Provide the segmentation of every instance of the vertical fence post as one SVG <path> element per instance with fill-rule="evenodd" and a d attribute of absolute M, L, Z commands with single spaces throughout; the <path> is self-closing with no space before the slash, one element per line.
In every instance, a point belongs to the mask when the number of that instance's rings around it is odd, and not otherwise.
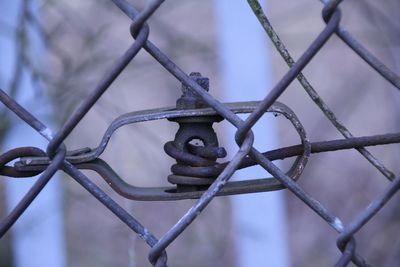
<path fill-rule="evenodd" d="M 215 0 L 215 13 L 217 26 L 218 50 L 224 99 L 224 101 L 241 101 L 262 100 L 271 88 L 271 65 L 268 52 L 268 41 L 256 18 L 245 1 Z M 263 266 L 286 267 L 290 265 L 286 234 L 285 204 L 282 191 L 231 197 L 238 259 L 238 266 Z M 273 119 L 264 119 L 252 129 L 255 133 L 255 146 L 262 149 L 277 147 L 277 128 Z M 239 176 L 256 178 L 267 177 L 267 173 L 260 168 L 252 168 L 239 172 L 244 175 L 235 175 L 235 179 Z M 233 141 L 228 145 L 236 147 Z"/>

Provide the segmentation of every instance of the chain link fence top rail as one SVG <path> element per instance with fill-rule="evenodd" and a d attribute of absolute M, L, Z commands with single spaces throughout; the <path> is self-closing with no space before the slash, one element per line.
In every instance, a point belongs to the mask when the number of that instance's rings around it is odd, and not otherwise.
<path fill-rule="evenodd" d="M 342 253 L 334 266 L 348 266 L 351 261 L 357 266 L 370 266 L 365 258 L 357 252 L 354 235 L 382 208 L 399 189 L 400 179 L 368 151 L 366 146 L 400 143 L 400 133 L 356 137 L 338 120 L 333 112 L 319 95 L 301 71 L 324 46 L 331 36 L 335 34 L 352 50 L 380 75 L 400 90 L 400 78 L 371 53 L 341 25 L 340 0 L 323 2 L 322 16 L 327 25 L 296 62 L 274 30 L 257 0 L 248 0 L 248 3 L 275 47 L 290 68 L 261 102 L 221 103 L 208 92 L 208 79 L 197 73 L 188 74 L 173 62 L 148 39 L 150 29 L 146 22 L 164 1 L 160 0 L 149 1 L 143 10 L 138 11 L 125 0 L 111 0 L 115 5 L 132 20 L 130 31 L 134 41 L 128 49 L 104 75 L 102 80 L 84 100 L 55 134 L 44 124 L 1 89 L 0 100 L 7 108 L 49 141 L 46 151 L 33 147 L 19 147 L 0 154 L 0 174 L 9 177 L 30 177 L 40 174 L 39 178 L 8 216 L 2 219 L 0 226 L 0 238 L 6 233 L 24 212 L 58 170 L 62 170 L 75 180 L 147 243 L 150 248 L 148 258 L 153 266 L 167 266 L 167 248 L 196 218 L 216 196 L 248 193 L 287 189 L 317 214 L 338 233 L 337 246 Z M 91 108 L 141 49 L 150 55 L 173 76 L 182 83 L 183 93 L 176 106 L 130 113 L 120 116 L 112 122 L 97 148 L 68 151 L 63 142 Z M 388 180 L 388 186 L 361 212 L 349 224 L 345 223 L 296 183 L 307 164 L 310 154 L 354 148 Z M 178 162 L 172 166 L 172 174 L 167 178 L 175 186 L 144 188 L 130 185 L 117 175 L 107 163 L 99 158 L 115 130 L 127 124 L 165 118 L 179 123 L 180 127 L 174 141 L 165 143 L 164 151 Z M 81 169 L 94 170 L 118 193 L 127 198 L 135 200 L 160 201 L 186 199 L 198 199 L 188 211 L 159 239 L 79 170 Z M 296 78 L 312 100 L 344 138 L 320 142 L 310 142 L 302 125 L 292 110 L 276 100 Z M 281 114 L 290 121 L 301 140 L 301 145 L 286 147 L 262 153 L 253 144 L 255 138 L 263 138 L 253 134 L 252 128 L 265 112 Z M 215 160 L 226 156 L 225 148 L 219 147 L 217 137 L 211 125 L 224 119 L 228 121 L 237 128 L 235 139 L 239 148 L 229 162 L 219 163 Z M 259 164 L 274 177 L 247 181 L 228 182 L 236 170 Z M 272 161 L 297 156 L 290 170 L 286 173 L 276 166 Z M 238 113 L 251 113 L 244 121 L 239 117 Z M 201 147 L 191 144 L 194 139 L 202 141 Z M 7 165 L 14 160 L 19 160 L 12 166 Z"/>

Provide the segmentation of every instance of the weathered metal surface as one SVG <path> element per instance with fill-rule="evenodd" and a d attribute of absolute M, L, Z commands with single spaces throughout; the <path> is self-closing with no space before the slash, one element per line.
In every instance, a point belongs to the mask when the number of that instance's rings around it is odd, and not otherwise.
<path fill-rule="evenodd" d="M 205 90 L 208 81 L 197 74 L 188 75 L 154 45 L 148 40 L 149 28 L 146 21 L 162 3 L 162 0 L 151 0 L 140 13 L 125 0 L 112 0 L 133 22 L 131 26 L 131 33 L 135 40 L 128 50 L 122 55 L 112 69 L 106 72 L 101 81 L 55 134 L 46 126 L 0 89 L 0 101 L 9 109 L 49 141 L 46 152 L 33 148 L 16 148 L 0 155 L 0 174 L 11 177 L 27 177 L 41 174 L 40 178 L 15 208 L 0 224 L 0 238 L 4 235 L 36 197 L 57 170 L 63 170 L 81 185 L 143 239 L 150 246 L 149 259 L 154 266 L 167 266 L 167 258 L 165 250 L 196 218 L 215 196 L 267 191 L 287 188 L 339 233 L 337 244 L 342 254 L 335 266 L 347 266 L 351 261 L 358 266 L 368 266 L 364 258 L 356 252 L 356 242 L 354 235 L 375 215 L 400 188 L 400 176 L 396 176 L 366 150 L 365 146 L 400 143 L 400 133 L 360 137 L 355 137 L 341 124 L 337 120 L 301 72 L 332 35 L 336 34 L 368 64 L 374 68 L 381 76 L 400 90 L 400 77 L 381 62 L 365 48 L 347 31 L 340 24 L 341 13 L 338 7 L 340 0 L 323 0 L 324 6 L 322 12 L 326 26 L 295 63 L 283 43 L 273 29 L 257 0 L 248 0 L 249 4 L 270 38 L 290 67 L 288 71 L 266 97 L 261 102 L 221 103 Z M 175 187 L 140 188 L 126 183 L 108 164 L 99 158 L 105 149 L 113 133 L 121 127 L 128 124 L 153 120 L 166 119 L 184 121 L 191 123 L 210 120 L 210 118 L 225 119 L 237 128 L 236 140 L 239 146 L 238 150 L 229 162 L 206 165 L 215 161 L 215 157 L 225 157 L 224 153 L 215 140 L 206 141 L 213 144 L 204 148 L 184 147 L 175 152 L 167 142 L 167 150 L 175 158 L 184 163 L 173 168 L 174 176 L 169 179 L 179 183 L 180 179 L 191 179 L 192 186 L 180 191 Z M 173 107 L 134 112 L 121 116 L 112 122 L 100 142 L 99 146 L 93 149 L 82 149 L 68 152 L 63 142 L 85 115 L 123 70 L 142 48 L 158 61 L 162 66 L 182 83 L 185 92 L 178 104 L 179 109 Z M 367 208 L 348 225 L 344 225 L 342 221 L 304 190 L 296 181 L 300 176 L 307 162 L 310 153 L 315 153 L 355 148 L 375 167 L 391 181 L 385 190 L 373 200 Z M 116 191 L 127 198 L 141 200 L 171 200 L 193 198 L 199 198 L 182 218 L 164 235 L 158 239 L 137 220 L 119 205 L 82 173 L 78 169 L 88 169 L 96 172 Z M 310 96 L 336 128 L 344 135 L 345 139 L 310 143 L 303 128 L 293 112 L 285 106 L 275 101 L 296 77 Z M 282 114 L 290 121 L 300 137 L 302 144 L 261 153 L 253 146 L 254 136 L 251 130 L 255 123 L 268 111 Z M 228 182 L 235 171 L 256 164 L 260 165 L 274 177 L 247 181 Z M 297 156 L 295 163 L 287 174 L 274 165 L 271 160 Z M 199 179 L 211 179 L 211 185 L 198 185 Z M 236 115 L 240 113 L 251 113 L 245 121 Z M 7 165 L 10 161 L 20 158 L 13 168 Z M 212 132 L 203 136 L 213 136 Z"/>
<path fill-rule="evenodd" d="M 99 146 L 95 149 L 87 153 L 87 149 L 70 152 L 66 159 L 80 169 L 90 169 L 97 172 L 116 192 L 127 198 L 135 200 L 157 201 L 199 198 L 206 188 L 201 189 L 194 187 L 190 190 L 185 190 L 182 192 L 175 187 L 164 187 L 144 188 L 127 184 L 108 164 L 97 158 L 105 149 L 111 137 L 115 131 L 124 125 L 141 122 L 162 119 L 178 120 L 185 119 L 209 118 L 218 115 L 212 108 L 191 109 L 161 108 L 163 109 L 150 110 L 135 112 L 123 115 L 115 120 L 106 131 Z M 303 171 L 308 159 L 311 147 L 304 129 L 294 113 L 286 106 L 281 103 L 277 102 L 266 112 L 271 112 L 276 115 L 281 114 L 290 121 L 299 135 L 302 143 L 302 153 L 298 156 L 288 173 L 292 179 L 298 179 Z M 270 191 L 285 188 L 277 181 L 273 177 L 269 178 L 257 179 L 248 181 L 228 182 L 218 195 L 228 195 Z M 211 166 L 224 166 L 223 168 L 219 167 L 219 172 L 214 174 L 214 179 L 202 179 L 203 184 L 197 179 L 204 176 L 204 172 L 208 171 L 207 167 L 189 167 L 188 165 L 186 170 L 183 165 L 175 165 L 176 171 L 172 170 L 176 174 L 189 172 L 189 181 L 185 183 L 200 185 L 209 185 L 221 173 L 228 163 L 218 164 L 213 161 Z M 22 172 L 27 171 L 31 172 L 45 170 L 50 161 L 47 157 L 21 157 L 20 161 L 15 163 L 16 170 Z M 234 113 L 250 113 L 258 106 L 259 102 L 237 102 L 224 104 Z M 199 129 L 194 128 L 196 131 L 192 133 L 189 128 L 189 136 L 183 138 L 180 145 L 182 150 L 185 143 L 191 138 L 197 135 Z M 218 148 L 218 143 L 215 139 L 215 132 L 212 133 L 212 141 L 206 141 L 208 132 L 202 136 L 206 142 L 214 142 L 211 147 Z M 184 183 L 182 175 L 171 175 L 169 179 L 180 184 Z M 218 154 L 224 155 L 225 153 L 217 149 Z M 178 160 L 191 160 L 187 157 Z M 193 155 L 185 152 L 184 155 Z M 204 151 L 199 153 L 206 153 L 210 151 Z M 205 123 L 202 119 L 200 123 Z"/>

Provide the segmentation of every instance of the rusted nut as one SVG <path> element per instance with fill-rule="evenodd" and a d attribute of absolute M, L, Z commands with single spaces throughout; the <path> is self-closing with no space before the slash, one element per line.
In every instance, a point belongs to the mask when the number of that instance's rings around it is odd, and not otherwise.
<path fill-rule="evenodd" d="M 207 105 L 199 98 L 195 92 L 191 90 L 188 86 L 182 83 L 182 85 L 181 89 L 183 94 L 182 95 L 177 101 L 176 104 L 177 109 L 194 109 L 207 107 Z M 190 77 L 204 89 L 204 90 L 209 91 L 209 80 L 207 77 L 203 77 L 199 72 L 192 72 L 191 74 L 190 72 Z"/>

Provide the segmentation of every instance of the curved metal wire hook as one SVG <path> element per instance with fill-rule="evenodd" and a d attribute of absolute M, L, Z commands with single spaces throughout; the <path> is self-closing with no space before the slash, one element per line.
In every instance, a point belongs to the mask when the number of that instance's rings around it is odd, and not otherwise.
<path fill-rule="evenodd" d="M 188 199 L 199 198 L 205 190 L 195 190 L 187 192 L 177 192 L 176 187 L 157 187 L 147 188 L 134 186 L 127 183 L 105 162 L 98 158 L 103 152 L 112 136 L 115 131 L 124 125 L 153 120 L 177 118 L 211 116 L 218 114 L 211 108 L 207 108 L 187 110 L 178 110 L 171 107 L 134 112 L 123 115 L 114 120 L 106 131 L 98 147 L 88 153 L 79 154 L 67 157 L 68 161 L 81 169 L 88 169 L 97 172 L 116 192 L 129 199 L 138 200 L 152 201 Z M 299 135 L 303 146 L 301 155 L 298 156 L 288 173 L 294 180 L 298 179 L 304 169 L 311 151 L 311 146 L 309 141 L 306 136 L 306 132 L 295 114 L 284 104 L 277 102 L 267 111 L 277 114 L 281 114 L 291 122 Z M 218 195 L 227 195 L 278 190 L 285 188 L 278 181 L 273 178 L 264 178 L 244 181 L 240 181 L 227 183 Z M 48 158 L 33 158 L 21 158 L 20 162 L 16 163 L 16 168 L 21 171 L 26 170 L 37 170 L 45 167 L 48 163 Z M 258 106 L 259 102 L 239 102 L 235 103 L 228 103 L 225 105 L 235 113 L 247 113 L 251 112 Z"/>

